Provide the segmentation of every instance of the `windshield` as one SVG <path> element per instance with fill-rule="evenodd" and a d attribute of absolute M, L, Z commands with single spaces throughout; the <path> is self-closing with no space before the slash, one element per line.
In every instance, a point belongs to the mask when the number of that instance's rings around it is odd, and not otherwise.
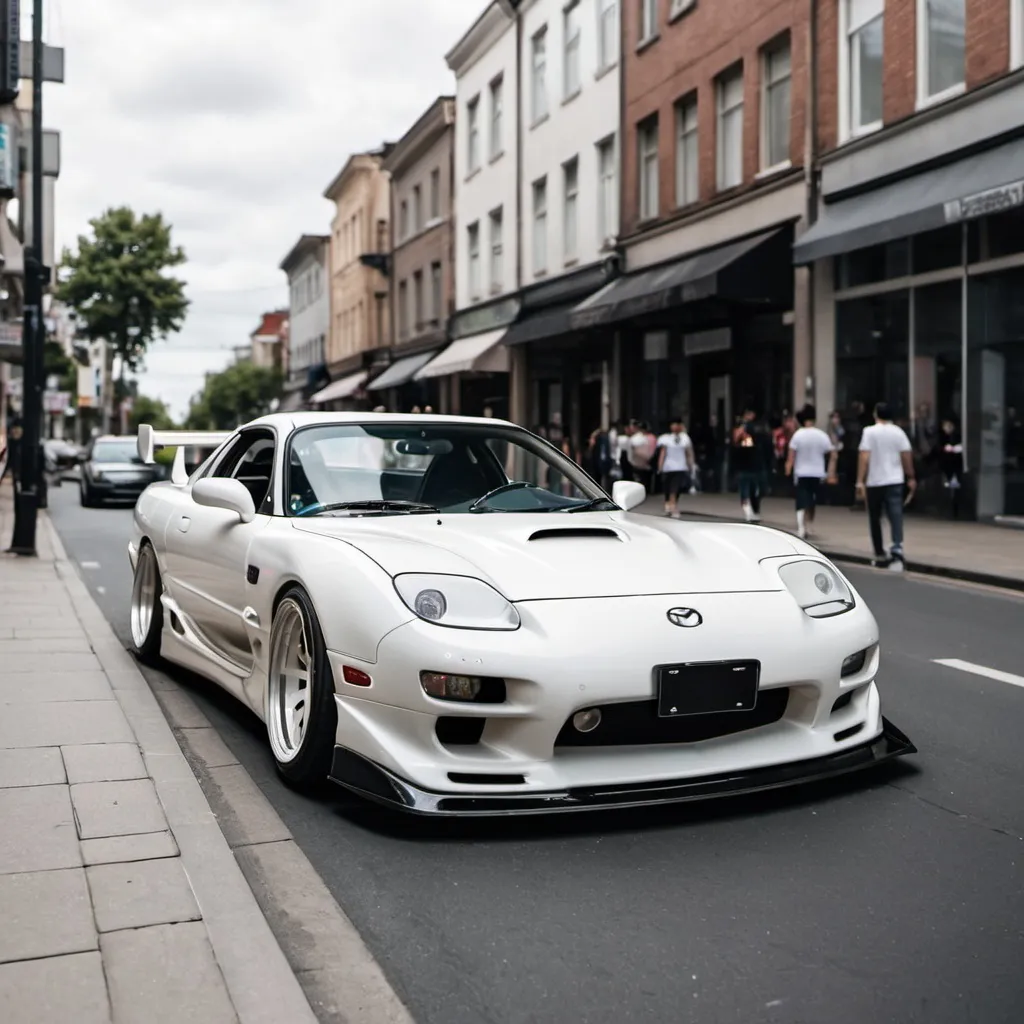
<path fill-rule="evenodd" d="M 107 463 L 142 464 L 138 454 L 136 439 L 132 438 L 121 440 L 99 441 L 94 444 L 91 457 L 94 462 Z"/>
<path fill-rule="evenodd" d="M 293 515 L 393 514 L 436 511 L 470 514 L 490 512 L 558 512 L 594 504 L 614 508 L 601 490 L 573 463 L 543 441 L 522 430 L 499 426 L 413 423 L 377 425 L 335 425 L 302 429 L 293 436 L 286 483 L 287 509 Z"/>

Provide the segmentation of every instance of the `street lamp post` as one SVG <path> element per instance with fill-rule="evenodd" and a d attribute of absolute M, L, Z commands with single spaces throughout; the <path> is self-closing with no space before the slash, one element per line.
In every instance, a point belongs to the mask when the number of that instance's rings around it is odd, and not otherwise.
<path fill-rule="evenodd" d="M 43 147 L 42 112 L 43 60 L 43 0 L 33 0 L 32 77 L 32 247 L 26 249 L 24 266 L 25 290 L 23 321 L 23 392 L 22 403 L 23 437 L 15 500 L 15 514 L 11 550 L 15 554 L 31 556 L 36 555 L 36 530 L 42 475 L 41 431 L 44 360 L 42 305 L 43 286 L 49 280 L 49 269 L 42 264 L 43 240 Z"/>

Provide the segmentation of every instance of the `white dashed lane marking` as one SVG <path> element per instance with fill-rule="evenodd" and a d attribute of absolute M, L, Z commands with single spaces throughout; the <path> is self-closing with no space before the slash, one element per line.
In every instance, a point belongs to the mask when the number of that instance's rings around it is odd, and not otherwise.
<path fill-rule="evenodd" d="M 977 675 L 1016 686 L 1024 688 L 1024 676 L 1018 675 L 957 659 L 934 659 L 934 663 L 968 673 Z"/>

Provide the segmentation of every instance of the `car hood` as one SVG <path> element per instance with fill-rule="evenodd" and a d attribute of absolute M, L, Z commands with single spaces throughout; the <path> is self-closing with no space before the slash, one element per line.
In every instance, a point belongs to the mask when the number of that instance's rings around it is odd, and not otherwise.
<path fill-rule="evenodd" d="M 358 548 L 392 576 L 404 573 L 430 573 L 474 576 L 488 581 L 512 601 L 663 594 L 718 593 L 784 589 L 773 569 L 759 564 L 761 559 L 799 553 L 802 549 L 785 533 L 756 526 L 663 520 L 639 514 L 601 512 L 572 515 L 503 514 L 442 516 L 420 515 L 377 518 L 316 518 L 292 520 L 296 531 L 341 540 Z"/>

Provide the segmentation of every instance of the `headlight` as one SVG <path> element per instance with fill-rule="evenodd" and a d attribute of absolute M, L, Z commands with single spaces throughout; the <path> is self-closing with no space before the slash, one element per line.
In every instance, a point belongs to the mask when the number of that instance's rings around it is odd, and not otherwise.
<path fill-rule="evenodd" d="M 403 574 L 394 579 L 396 590 L 407 607 L 423 620 L 447 627 L 487 630 L 516 630 L 520 624 L 520 617 L 513 605 L 495 589 L 481 580 L 472 577 L 449 575 Z"/>
<path fill-rule="evenodd" d="M 93 470 L 92 473 L 93 479 L 100 481 L 104 479 L 104 473 L 99 470 Z"/>
<path fill-rule="evenodd" d="M 805 560 L 786 564 L 778 569 L 781 579 L 802 609 L 811 617 L 820 618 L 830 617 L 848 611 L 854 607 L 854 599 L 849 587 L 833 569 L 818 561 Z"/>

